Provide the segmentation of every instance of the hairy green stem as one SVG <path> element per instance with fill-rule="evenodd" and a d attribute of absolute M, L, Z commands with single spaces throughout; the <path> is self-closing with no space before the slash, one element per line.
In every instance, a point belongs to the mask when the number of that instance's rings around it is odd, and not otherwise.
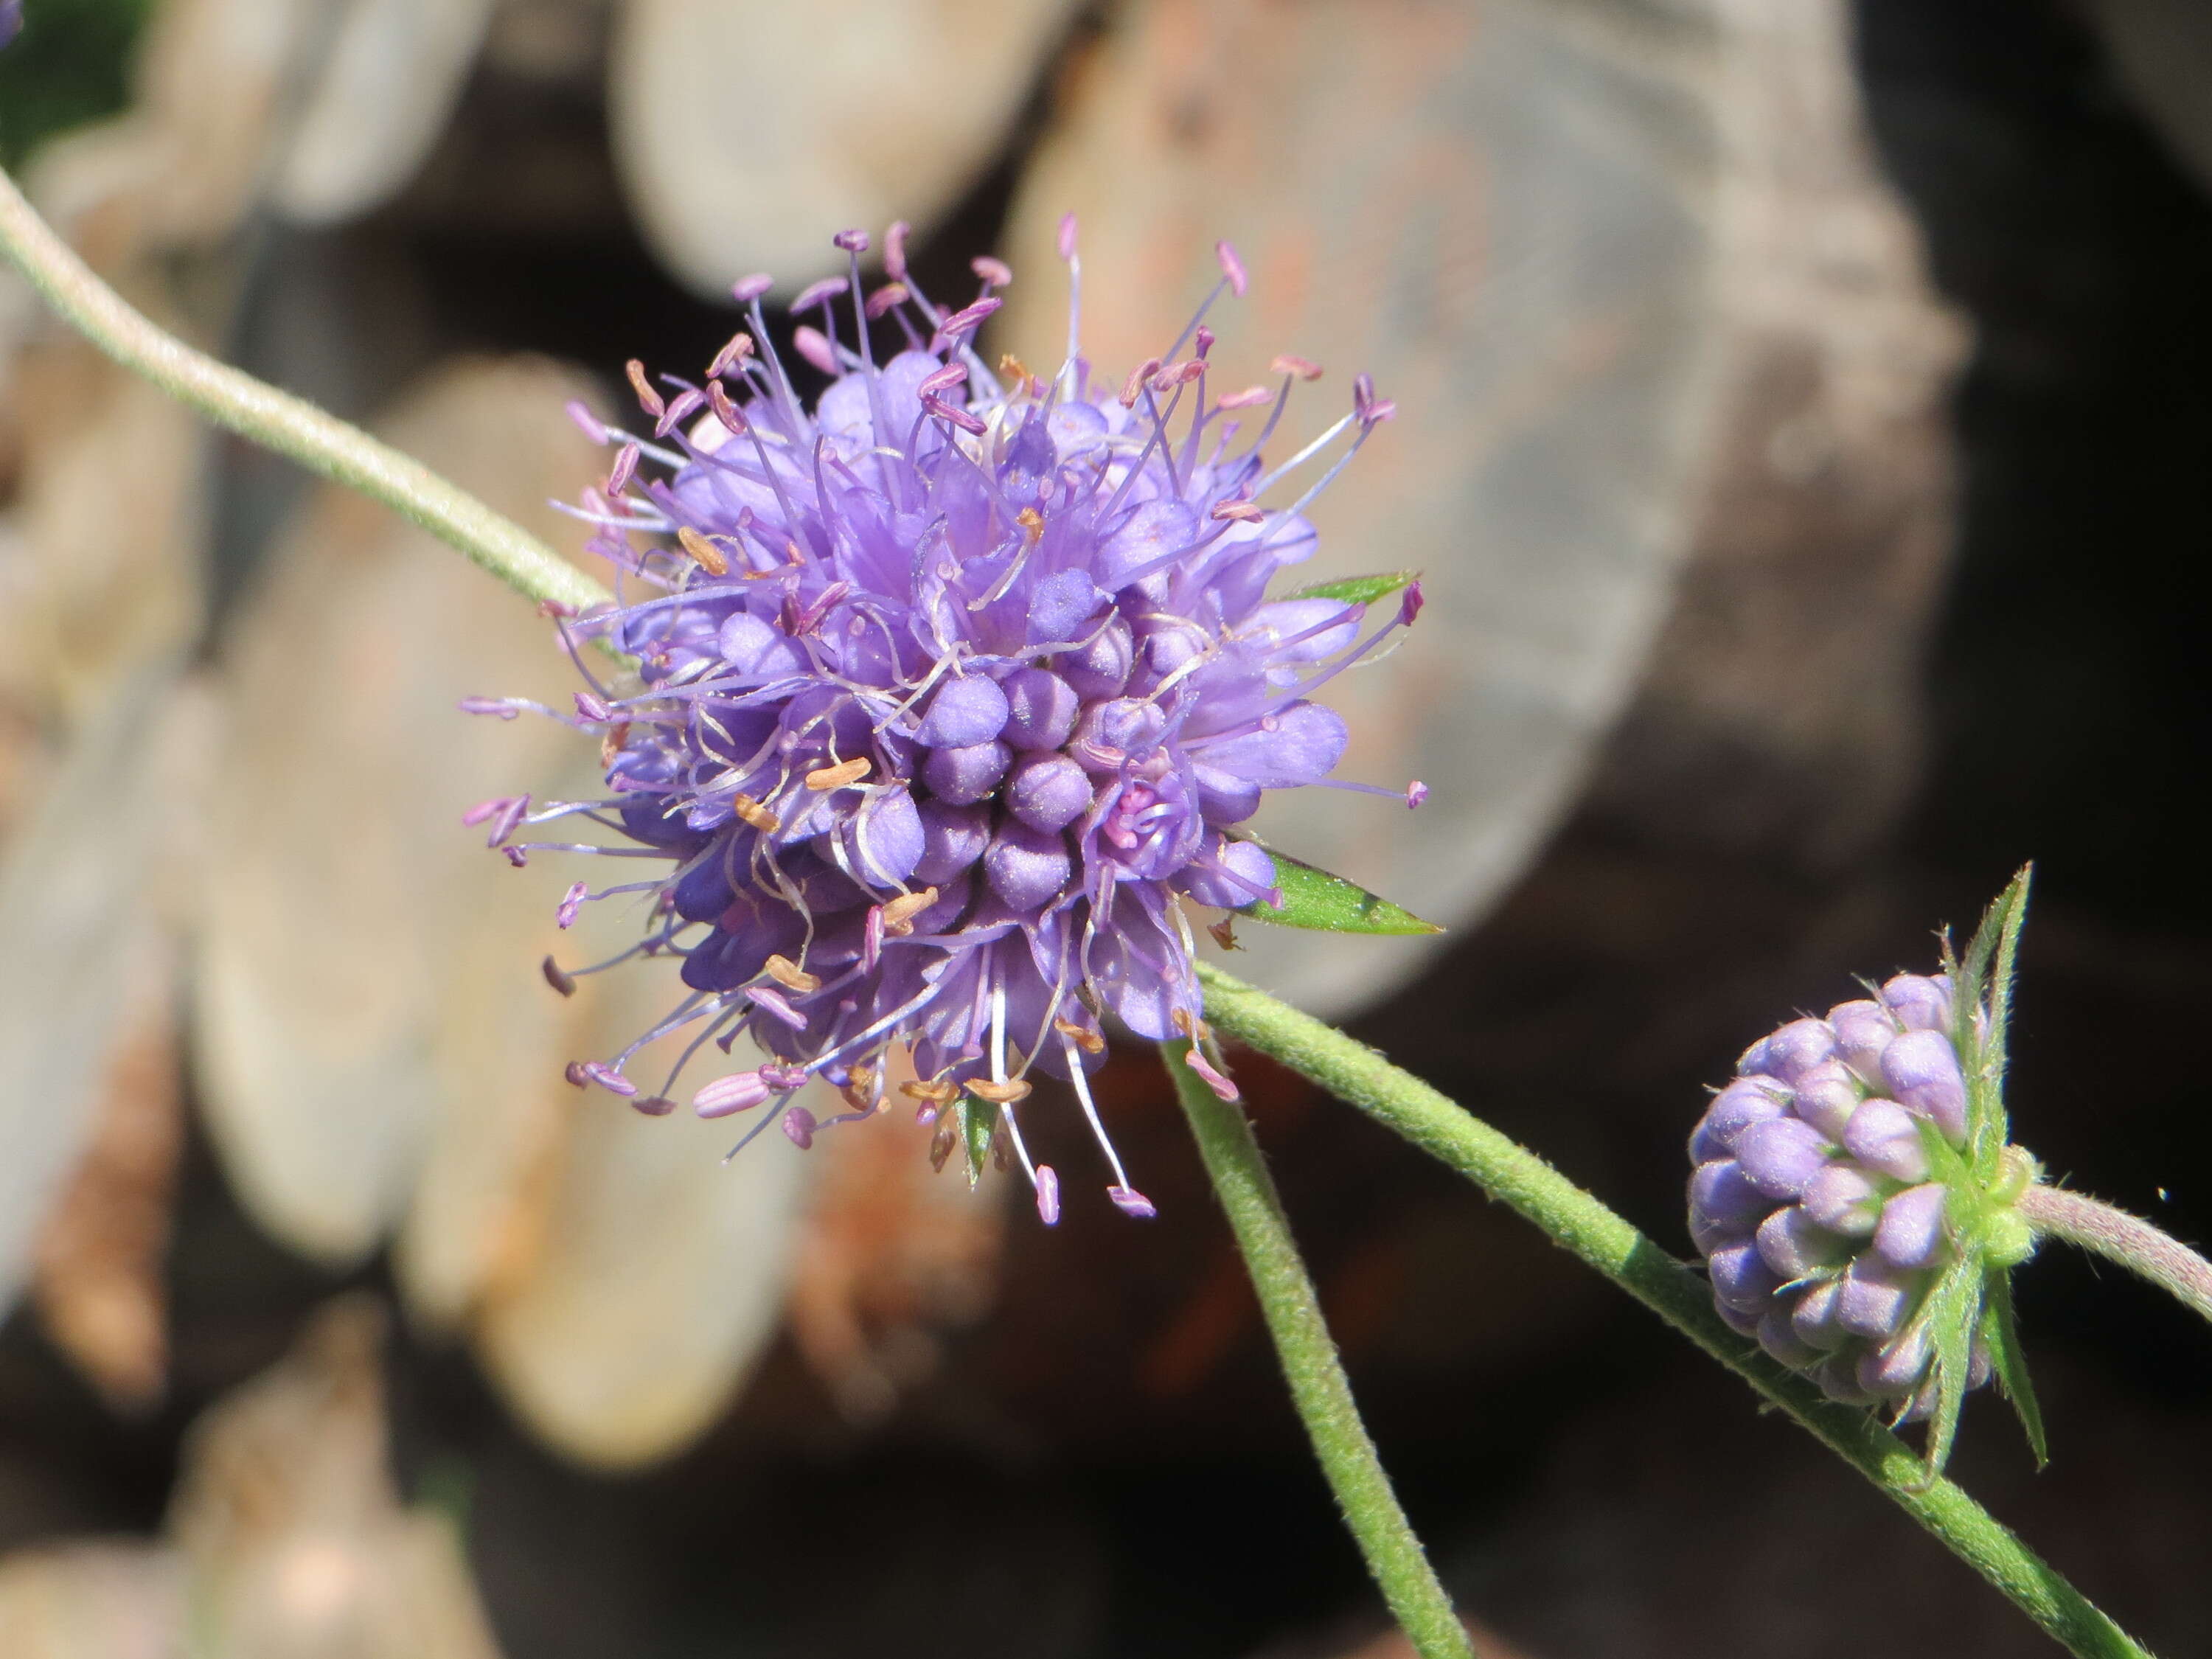
<path fill-rule="evenodd" d="M 526 531 L 420 463 L 299 398 L 288 394 L 180 342 L 138 312 L 98 276 L 41 219 L 4 172 L 0 170 L 0 248 L 3 248 L 59 315 L 106 355 L 216 422 L 396 510 L 526 596 L 582 612 L 609 603 L 612 595 Z"/>
<path fill-rule="evenodd" d="M 2038 1234 L 2060 1238 L 2124 1267 L 2171 1294 L 2205 1318 L 2212 1321 L 2212 1263 L 2144 1220 L 2103 1201 L 2060 1188 L 2038 1184 L 2027 1187 L 2015 1207 Z"/>
<path fill-rule="evenodd" d="M 1171 1047 L 1160 1050 L 1245 1262 L 1292 1396 L 1327 1480 L 1389 1608 L 1422 1659 L 1474 1659 L 1468 1638 L 1396 1498 L 1361 1418 L 1271 1176 L 1241 1108 L 1218 1099 Z"/>
<path fill-rule="evenodd" d="M 1539 1158 L 1363 1044 L 1213 968 L 1201 967 L 1206 1018 L 1218 1031 L 1258 1050 L 1356 1107 L 1466 1176 L 1665 1320 L 1856 1468 L 2081 1659 L 2145 1659 L 2146 1650 L 1959 1487 L 1945 1479 L 1929 1480 L 1923 1457 L 1866 1413 L 1826 1401 L 1812 1385 L 1780 1368 L 1718 1319 L 1705 1280 Z"/>

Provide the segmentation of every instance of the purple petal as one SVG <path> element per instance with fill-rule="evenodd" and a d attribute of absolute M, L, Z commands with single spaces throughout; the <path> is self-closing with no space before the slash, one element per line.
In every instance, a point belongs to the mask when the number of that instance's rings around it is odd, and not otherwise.
<path fill-rule="evenodd" d="M 1196 751 L 1203 764 L 1241 777 L 1263 788 L 1292 787 L 1319 781 L 1334 769 L 1349 738 L 1345 723 L 1334 711 L 1319 704 L 1298 702 L 1270 720 L 1261 731 L 1205 744 Z"/>
<path fill-rule="evenodd" d="M 996 682 L 982 675 L 969 674 L 948 678 L 935 692 L 915 736 L 917 741 L 932 749 L 965 749 L 993 742 L 1006 725 L 1009 712 L 1007 698 Z"/>
<path fill-rule="evenodd" d="M 1936 1029 L 1914 1029 L 1903 1033 L 1888 1046 L 1882 1058 L 1883 1077 L 1891 1097 L 1905 1106 L 1929 1118 L 1954 1146 L 1966 1143 L 1967 1091 L 1948 1036 Z"/>

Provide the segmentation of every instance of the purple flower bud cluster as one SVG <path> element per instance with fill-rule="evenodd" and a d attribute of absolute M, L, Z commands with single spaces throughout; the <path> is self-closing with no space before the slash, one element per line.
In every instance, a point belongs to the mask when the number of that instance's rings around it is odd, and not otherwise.
<path fill-rule="evenodd" d="M 1739 1060 L 1737 1078 L 1718 1093 L 1690 1140 L 1689 1218 L 1692 1237 L 1708 1265 L 1716 1304 L 1723 1318 L 1784 1364 L 1808 1373 L 1835 1400 L 1893 1409 L 1900 1420 L 1925 1417 L 1933 1408 L 1931 1332 L 1923 1313 L 1935 1280 L 1957 1249 L 1947 1218 L 1948 1188 L 1933 1176 L 1925 1131 L 1962 1150 L 1968 1140 L 1967 1089 L 1952 1036 L 1954 1012 L 1948 977 L 1899 975 L 1881 986 L 1877 998 L 1839 1003 L 1823 1018 L 1799 1018 L 1753 1045 Z M 1989 1376 L 1989 1359 L 1976 1344 L 1967 1386 L 1978 1387 Z"/>
<path fill-rule="evenodd" d="M 690 1031 L 684 1058 L 749 1034 L 771 1063 L 700 1087 L 692 1104 L 710 1117 L 757 1109 L 803 1146 L 824 1127 L 788 1097 L 815 1075 L 843 1090 L 854 1120 L 884 1108 L 890 1047 L 909 1046 L 919 1077 L 903 1088 L 951 1151 L 954 1102 L 972 1096 L 1003 1123 L 1049 1224 L 1059 1213 L 1059 1177 L 1030 1160 L 1017 1118 L 1032 1070 L 1067 1079 L 1101 1146 L 1122 1209 L 1149 1214 L 1101 1128 L 1085 1079 L 1103 1052 L 1102 1015 L 1149 1039 L 1188 1038 L 1193 1063 L 1226 1096 L 1235 1090 L 1206 1053 L 1187 905 L 1232 908 L 1276 896 L 1274 861 L 1243 830 L 1267 791 L 1328 782 L 1346 741 L 1344 722 L 1312 695 L 1413 618 L 1417 583 L 1370 629 L 1362 604 L 1325 595 L 1268 599 L 1269 580 L 1315 547 L 1304 507 L 1393 410 L 1360 375 L 1349 413 L 1279 466 L 1261 458 L 1308 362 L 1279 358 L 1277 385 L 1218 392 L 1206 309 L 1246 276 L 1224 243 L 1220 283 L 1167 352 L 1116 383 L 1096 379 L 1070 325 L 1067 359 L 1048 380 L 1010 357 L 988 367 L 971 343 L 1012 274 L 994 258 L 974 261 L 981 293 L 957 309 L 933 304 L 905 264 L 903 225 L 891 228 L 879 287 L 863 294 L 860 231 L 840 235 L 851 270 L 799 294 L 794 349 L 830 382 L 809 407 L 770 340 L 757 277 L 732 290 L 750 317 L 696 383 L 629 370 L 650 432 L 631 436 L 577 410 L 586 433 L 617 450 L 608 481 L 580 508 L 622 587 L 617 608 L 562 623 L 569 638 L 599 636 L 636 662 L 636 684 L 593 684 L 556 719 L 601 734 L 608 792 L 593 801 L 487 803 L 475 816 L 514 860 L 542 846 L 665 862 L 665 872 L 562 900 L 564 927 L 582 904 L 617 894 L 647 895 L 647 935 L 628 953 L 677 957 L 689 996 L 628 1051 L 575 1074 L 663 1112 L 678 1074 L 648 1092 L 623 1074 L 645 1042 Z M 511 840 L 520 826 L 574 815 L 627 837 L 617 848 Z M 1277 503 L 1279 486 L 1336 448 L 1319 480 Z M 1080 295 L 1071 220 L 1060 246 Z"/>

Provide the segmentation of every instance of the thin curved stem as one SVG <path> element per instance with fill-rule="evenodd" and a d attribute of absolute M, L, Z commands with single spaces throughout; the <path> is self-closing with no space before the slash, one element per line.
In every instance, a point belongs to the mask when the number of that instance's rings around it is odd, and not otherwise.
<path fill-rule="evenodd" d="M 1219 1100 L 1172 1048 L 1160 1049 L 1243 1258 L 1295 1403 L 1327 1480 L 1389 1608 L 1422 1659 L 1474 1659 L 1468 1636 L 1399 1503 L 1362 1419 L 1272 1178 L 1241 1109 Z"/>
<path fill-rule="evenodd" d="M 222 426 L 284 455 L 326 478 L 356 489 L 440 538 L 496 578 L 530 598 L 584 612 L 611 602 L 612 595 L 523 528 L 420 463 L 299 398 L 277 390 L 180 342 L 137 311 L 98 276 L 40 218 L 4 171 L 0 171 L 0 248 L 3 248 L 57 313 L 103 352 Z"/>
<path fill-rule="evenodd" d="M 2212 1262 L 2142 1219 L 2096 1199 L 2053 1187 L 2030 1184 L 2017 1201 L 2016 1209 L 2038 1234 L 2059 1238 L 2119 1264 L 2166 1291 L 2208 1320 L 2212 1320 Z"/>
<path fill-rule="evenodd" d="M 1466 1176 L 1673 1326 L 1864 1475 L 2080 1659 L 2147 1659 L 2147 1651 L 1959 1487 L 1945 1479 L 1929 1480 L 1923 1457 L 1863 1412 L 1826 1401 L 1812 1385 L 1784 1370 L 1719 1321 L 1705 1280 L 1539 1158 L 1367 1047 L 1211 966 L 1200 966 L 1207 1019 L 1217 1030 L 1261 1052 L 1365 1113 Z"/>

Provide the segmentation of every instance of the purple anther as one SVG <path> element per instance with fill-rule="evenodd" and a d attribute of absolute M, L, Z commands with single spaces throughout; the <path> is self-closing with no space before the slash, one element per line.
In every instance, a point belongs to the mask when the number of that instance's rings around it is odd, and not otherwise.
<path fill-rule="evenodd" d="M 1324 372 L 1322 367 L 1311 360 L 1292 354 L 1279 354 L 1270 362 L 1271 372 L 1309 381 L 1318 380 Z"/>
<path fill-rule="evenodd" d="M 1152 386 L 1164 392 L 1196 381 L 1206 371 L 1207 365 L 1201 358 L 1194 357 L 1160 369 L 1152 378 Z"/>
<path fill-rule="evenodd" d="M 1276 394 L 1271 388 L 1261 386 L 1253 386 L 1222 397 L 1216 401 L 1216 408 L 1224 410 L 1236 410 L 1270 403 Z"/>
<path fill-rule="evenodd" d="M 845 292 L 849 283 L 846 276 L 839 275 L 824 277 L 807 285 L 791 302 L 788 309 L 791 313 L 797 314 L 817 306 L 824 304 Z"/>
<path fill-rule="evenodd" d="M 750 333 L 741 331 L 732 336 L 709 363 L 708 372 L 709 380 L 720 378 L 741 364 L 754 350 L 754 342 Z"/>
<path fill-rule="evenodd" d="M 556 910 L 556 921 L 559 927 L 564 931 L 573 925 L 587 895 L 588 889 L 586 883 L 580 881 L 572 884 L 566 892 Z"/>
<path fill-rule="evenodd" d="M 656 422 L 654 430 L 657 436 L 665 437 L 706 403 L 705 394 L 696 388 L 686 388 L 669 403 Z"/>
<path fill-rule="evenodd" d="M 883 264 L 887 276 L 895 281 L 903 281 L 907 276 L 906 241 L 910 231 L 910 226 L 905 221 L 895 221 L 887 228 L 884 239 Z"/>
<path fill-rule="evenodd" d="M 921 400 L 927 411 L 970 434 L 981 434 L 988 429 L 983 421 L 963 410 L 949 404 L 934 396 L 925 396 Z"/>
<path fill-rule="evenodd" d="M 761 1075 L 775 1088 L 781 1091 L 794 1090 L 804 1085 L 807 1079 L 805 1068 L 798 1066 L 770 1062 L 759 1067 Z"/>
<path fill-rule="evenodd" d="M 1186 1064 L 1205 1081 L 1218 1097 L 1225 1102 L 1236 1102 L 1242 1097 L 1233 1081 L 1211 1064 L 1198 1044 L 1193 1043 L 1185 1055 Z"/>
<path fill-rule="evenodd" d="M 1060 1180 L 1052 1166 L 1042 1164 L 1036 1166 L 1035 1178 L 1036 1203 L 1042 1224 L 1048 1227 L 1056 1225 L 1060 1215 Z"/>
<path fill-rule="evenodd" d="M 872 320 L 880 318 L 897 305 L 910 298 L 910 292 L 902 283 L 890 282 L 880 287 L 868 295 L 864 306 L 865 315 Z"/>
<path fill-rule="evenodd" d="M 491 715 L 507 720 L 514 720 L 521 711 L 517 703 L 511 700 L 471 696 L 461 699 L 458 705 L 459 711 L 472 715 Z M 480 820 L 465 818 L 464 822 L 471 823 Z"/>
<path fill-rule="evenodd" d="M 1247 292 L 1249 280 L 1246 270 L 1233 245 L 1225 239 L 1217 242 L 1215 251 L 1220 268 L 1236 297 L 1243 297 Z"/>
<path fill-rule="evenodd" d="M 520 796 L 495 798 L 474 805 L 462 815 L 461 823 L 468 828 L 489 822 L 492 825 L 486 845 L 496 848 L 514 829 L 527 809 L 531 797 L 525 793 Z"/>
<path fill-rule="evenodd" d="M 823 374 L 834 376 L 839 373 L 839 366 L 835 351 L 827 337 L 821 331 L 803 324 L 793 331 L 793 349 L 811 365 Z"/>
<path fill-rule="evenodd" d="M 1109 1200 L 1124 1213 L 1135 1218 L 1150 1219 L 1157 1215 L 1156 1206 L 1139 1191 L 1125 1185 L 1111 1185 L 1106 1189 Z"/>
<path fill-rule="evenodd" d="M 916 395 L 925 401 L 964 382 L 969 374 L 965 362 L 954 362 L 935 370 L 927 375 L 916 385 Z"/>
<path fill-rule="evenodd" d="M 633 1108 L 641 1115 L 652 1117 L 665 1116 L 674 1110 L 676 1103 L 669 1097 L 654 1095 L 640 1095 L 629 1102 Z"/>
<path fill-rule="evenodd" d="M 746 419 L 720 382 L 711 383 L 708 389 L 709 407 L 721 426 L 732 435 L 742 435 L 747 429 Z"/>
<path fill-rule="evenodd" d="M 584 1079 L 626 1100 L 640 1093 L 638 1086 L 611 1066 L 598 1060 L 582 1063 L 580 1070 Z"/>
<path fill-rule="evenodd" d="M 781 991 L 770 984 L 753 984 L 745 988 L 744 994 L 750 1002 L 778 1021 L 794 1030 L 804 1030 L 809 1023 L 806 1016 L 795 1008 Z"/>
<path fill-rule="evenodd" d="M 781 1126 L 783 1133 L 793 1144 L 803 1151 L 811 1149 L 817 1123 L 812 1113 L 804 1107 L 793 1105 L 784 1113 Z"/>
<path fill-rule="evenodd" d="M 641 454 L 641 446 L 633 441 L 625 443 L 619 451 L 607 479 L 606 489 L 609 495 L 618 496 L 625 492 L 634 475 Z"/>
<path fill-rule="evenodd" d="M 1008 264 L 991 256 L 982 255 L 970 259 L 971 271 L 988 287 L 1000 288 L 1010 285 L 1012 280 L 1012 273 Z"/>
<path fill-rule="evenodd" d="M 563 1067 L 563 1077 L 569 1085 L 580 1090 L 587 1087 L 590 1081 L 585 1072 L 583 1061 L 570 1061 Z"/>
<path fill-rule="evenodd" d="M 527 863 L 527 853 L 524 846 L 507 845 L 498 848 L 511 866 L 516 868 L 526 867 Z"/>
<path fill-rule="evenodd" d="M 1366 412 L 1375 401 L 1375 388 L 1371 374 L 1362 370 L 1354 378 L 1352 389 L 1354 410 L 1364 418 Z"/>
<path fill-rule="evenodd" d="M 575 986 L 573 977 L 560 968 L 553 957 L 549 954 L 541 961 L 541 973 L 548 985 L 563 997 L 571 997 L 574 994 Z"/>
<path fill-rule="evenodd" d="M 1212 347 L 1216 342 L 1218 337 L 1210 327 L 1201 324 L 1196 327 L 1193 337 L 1194 356 L 1203 359 L 1208 356 Z"/>
<path fill-rule="evenodd" d="M 944 319 L 939 325 L 935 338 L 939 342 L 949 342 L 973 331 L 1003 306 L 1004 301 L 994 295 L 981 299 Z"/>
<path fill-rule="evenodd" d="M 731 295 L 738 304 L 749 304 L 767 295 L 774 288 L 774 278 L 768 273 L 757 273 L 738 280 L 732 285 Z"/>
<path fill-rule="evenodd" d="M 843 251 L 854 253 L 866 252 L 870 247 L 870 237 L 864 229 L 848 228 L 837 233 L 833 238 L 833 245 Z"/>
<path fill-rule="evenodd" d="M 1124 407 L 1133 407 L 1139 394 L 1162 367 L 1162 360 L 1154 356 L 1146 360 L 1132 371 L 1125 382 L 1119 399 Z"/>
<path fill-rule="evenodd" d="M 1058 255 L 1064 262 L 1074 257 L 1077 243 L 1078 222 L 1076 215 L 1072 212 L 1064 215 L 1059 224 L 1056 242 Z"/>
<path fill-rule="evenodd" d="M 718 1118 L 750 1109 L 763 1103 L 775 1091 L 759 1070 L 742 1072 L 713 1079 L 696 1092 L 691 1102 L 694 1111 L 702 1118 Z"/>
<path fill-rule="evenodd" d="M 1418 779 L 1409 783 L 1406 791 L 1407 804 L 1409 810 L 1416 809 L 1424 804 L 1430 795 L 1430 787 Z"/>
<path fill-rule="evenodd" d="M 573 693 L 574 707 L 580 717 L 591 722 L 605 722 L 612 718 L 609 706 L 596 694 L 586 690 L 579 690 Z"/>
<path fill-rule="evenodd" d="M 592 412 L 581 399 L 571 399 L 564 405 L 568 416 L 584 435 L 594 444 L 605 444 L 610 435 L 606 428 Z"/>

